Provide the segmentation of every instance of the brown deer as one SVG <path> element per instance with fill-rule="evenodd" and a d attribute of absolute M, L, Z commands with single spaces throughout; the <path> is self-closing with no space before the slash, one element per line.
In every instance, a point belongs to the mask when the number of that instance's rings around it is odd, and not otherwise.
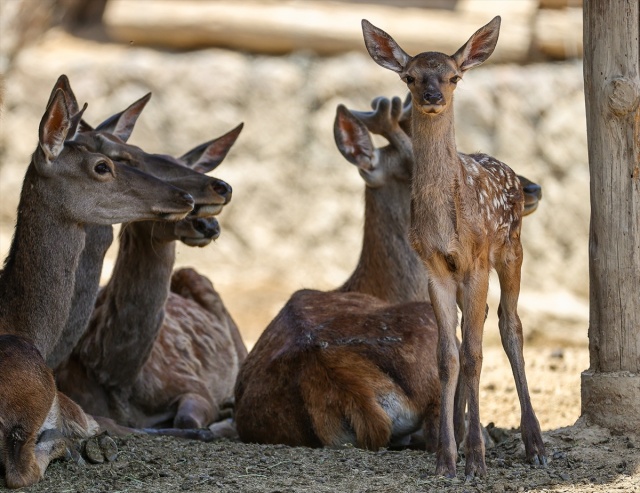
<path fill-rule="evenodd" d="M 436 473 L 452 477 L 456 472 L 455 466 L 457 454 L 453 423 L 454 395 L 459 372 L 464 382 L 469 409 L 469 423 L 466 447 L 466 477 L 487 474 L 479 415 L 479 380 L 482 361 L 482 339 L 489 274 L 492 267 L 497 271 L 501 289 L 499 324 L 502 342 L 511 364 L 521 405 L 521 430 L 527 458 L 537 464 L 546 464 L 546 456 L 539 425 L 530 401 L 524 368 L 522 329 L 517 312 L 522 254 L 520 235 L 524 203 L 522 187 L 514 172 L 505 164 L 485 154 L 459 154 L 454 143 L 453 93 L 457 83 L 466 71 L 484 62 L 494 50 L 498 36 L 501 18 L 497 17 L 477 31 L 452 57 L 438 52 L 425 52 L 411 57 L 386 33 L 363 19 L 362 25 L 367 51 L 378 64 L 399 74 L 410 90 L 412 99 L 412 137 L 415 165 L 412 186 L 411 242 L 429 271 L 429 292 L 438 323 L 438 364 L 442 390 Z M 457 300 L 462 308 L 462 340 L 460 352 L 456 344 Z"/>
<path fill-rule="evenodd" d="M 56 83 L 39 126 L 39 141 L 24 179 L 14 237 L 0 277 L 0 334 L 4 334 L 0 362 L 0 437 L 7 487 L 29 486 L 41 478 L 50 460 L 63 454 L 67 448 L 65 436 L 89 436 L 97 430 L 96 423 L 75 404 L 56 390 L 52 375 L 46 368 L 43 358 L 49 353 L 63 328 L 70 309 L 76 268 L 85 240 L 84 224 L 89 222 L 106 225 L 127 221 L 154 219 L 178 220 L 193 209 L 193 198 L 183 191 L 68 140 L 75 132 L 84 110 L 71 112 L 64 91 Z"/>
<path fill-rule="evenodd" d="M 435 348 L 436 325 L 428 299 L 428 279 L 422 263 L 407 240 L 410 218 L 410 177 L 413 164 L 410 141 L 401 127 L 406 116 L 398 99 L 377 98 L 373 102 L 374 112 L 350 112 L 339 106 L 334 129 L 338 148 L 348 160 L 357 166 L 365 182 L 365 222 L 362 252 L 356 270 L 341 287 L 331 292 L 305 290 L 295 293 L 263 333 L 241 369 L 236 386 L 236 425 L 241 438 L 249 442 L 315 446 L 349 443 L 365 448 L 405 444 L 424 421 L 426 434 L 421 438 L 429 449 L 435 444 L 439 396 Z M 464 434 L 464 400 L 458 399 L 456 436 L 460 442 Z M 391 145 L 376 150 L 362 121 L 372 132 L 386 136 Z M 190 438 L 210 439 L 209 435 L 201 433 Z"/>
<path fill-rule="evenodd" d="M 146 153 L 138 147 L 126 144 L 141 112 L 151 97 L 148 93 L 123 111 L 110 117 L 94 129 L 83 120 L 74 140 L 92 150 L 171 183 L 178 179 L 183 187 L 194 197 L 195 203 L 192 215 L 202 217 L 217 214 L 231 198 L 231 188 L 224 181 L 211 177 L 204 177 L 199 164 L 209 162 L 208 153 L 220 153 L 218 147 L 224 147 L 229 140 L 235 140 L 242 127 L 238 127 L 219 139 L 202 144 L 177 160 L 170 156 Z M 113 240 L 112 226 L 87 224 L 85 247 L 80 258 L 76 275 L 75 290 L 70 313 L 65 327 L 54 348 L 47 358 L 48 365 L 54 368 L 67 358 L 84 332 L 94 308 L 105 254 Z M 73 107 L 79 105 L 66 77 L 58 81 L 68 98 L 67 103 Z"/>
<path fill-rule="evenodd" d="M 155 426 L 168 422 L 178 428 L 198 428 L 206 426 L 218 418 L 220 404 L 231 396 L 240 361 L 247 354 L 237 328 L 211 284 L 196 275 L 180 285 L 181 274 L 174 275 L 176 288 L 188 294 L 186 298 L 170 291 L 171 275 L 175 259 L 175 241 L 180 240 L 191 246 L 205 246 L 219 235 L 218 223 L 212 218 L 201 218 L 192 215 L 172 226 L 151 221 L 126 224 L 122 228 L 118 258 L 110 281 L 100 293 L 88 328 L 68 360 L 57 368 L 58 386 L 91 414 L 109 417 L 124 425 L 139 427 Z M 239 134 L 241 126 L 227 134 L 193 150 L 182 158 L 183 163 L 203 172 L 211 170 L 221 162 Z M 209 301 L 216 300 L 218 305 L 210 310 L 194 301 L 205 286 Z M 192 177 L 186 183 L 176 177 L 172 182 L 190 192 Z M 206 184 L 210 178 L 196 172 Z"/>
<path fill-rule="evenodd" d="M 524 197 L 524 205 L 523 216 L 529 215 L 536 211 L 542 196 L 542 189 L 540 185 L 521 175 L 517 175 L 523 189 Z M 409 93 L 404 103 L 400 120 L 400 125 L 407 135 L 411 137 L 411 124 L 412 102 L 411 93 Z M 377 128 L 375 122 L 371 117 L 372 113 L 366 112 L 353 111 L 353 114 L 357 116 L 367 127 L 372 133 L 381 134 L 381 130 Z M 375 98 L 372 104 L 376 104 Z"/>
<path fill-rule="evenodd" d="M 326 292 L 304 290 L 296 292 L 265 330 L 242 366 L 236 386 L 235 421 L 241 440 L 249 442 L 312 446 L 349 444 L 371 449 L 407 443 L 411 434 L 424 426 L 427 446 L 434 443 L 439 406 L 439 385 L 435 353 L 437 330 L 428 300 L 428 279 L 423 266 L 407 239 L 410 217 L 411 141 L 399 126 L 402 101 L 379 98 L 370 120 L 391 143 L 386 147 L 375 148 L 365 126 L 343 106 L 338 107 L 334 128 L 338 148 L 348 161 L 356 165 L 365 183 L 365 220 L 363 246 L 357 268 L 338 290 Z"/>

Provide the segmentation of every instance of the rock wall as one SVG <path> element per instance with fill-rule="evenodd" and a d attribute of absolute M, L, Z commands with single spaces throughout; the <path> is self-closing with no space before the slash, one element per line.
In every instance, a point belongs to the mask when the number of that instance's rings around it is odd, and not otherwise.
<path fill-rule="evenodd" d="M 361 241 L 363 184 L 355 168 L 340 156 L 333 141 L 332 128 L 336 105 L 341 102 L 351 108 L 366 109 L 374 96 L 403 96 L 406 88 L 396 75 L 377 66 L 363 51 L 325 59 L 303 52 L 281 57 L 256 56 L 217 49 L 177 53 L 128 46 L 92 43 L 52 30 L 37 44 L 19 52 L 5 75 L 5 102 L 0 139 L 0 193 L 2 197 L 0 247 L 3 257 L 8 248 L 22 176 L 37 140 L 37 130 L 51 87 L 59 74 L 67 73 L 80 102 L 90 102 L 85 119 L 95 125 L 151 90 L 154 94 L 138 123 L 130 141 L 148 151 L 180 155 L 196 145 L 224 133 L 242 121 L 246 124 L 238 141 L 215 175 L 227 180 L 234 187 L 234 199 L 221 215 L 223 234 L 216 244 L 202 250 L 179 248 L 178 264 L 191 264 L 211 276 L 249 340 L 253 340 L 293 290 L 303 287 L 331 288 L 344 280 L 357 261 Z M 581 64 L 576 62 L 525 66 L 489 65 L 470 72 L 456 90 L 457 141 L 461 151 L 485 151 L 508 163 L 513 169 L 542 185 L 544 198 L 536 214 L 525 219 L 523 235 L 526 256 L 523 271 L 521 313 L 528 336 L 561 337 L 581 343 L 586 341 L 588 282 L 587 250 L 589 210 L 589 180 Z M 495 301 L 497 281 L 493 280 L 492 297 Z"/>

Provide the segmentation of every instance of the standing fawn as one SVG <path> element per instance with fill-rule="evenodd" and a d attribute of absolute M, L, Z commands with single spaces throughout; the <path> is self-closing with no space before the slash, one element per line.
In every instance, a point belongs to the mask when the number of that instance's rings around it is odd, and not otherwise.
<path fill-rule="evenodd" d="M 200 428 L 218 419 L 220 403 L 231 396 L 240 361 L 246 352 L 236 326 L 210 283 L 208 294 L 221 302 L 215 310 L 207 310 L 198 303 L 170 291 L 171 276 L 175 258 L 175 241 L 180 240 L 191 246 L 205 246 L 219 235 L 219 227 L 214 218 L 199 218 L 193 214 L 172 226 L 150 221 L 123 224 L 118 257 L 111 279 L 100 293 L 89 326 L 68 361 L 58 367 L 57 376 L 59 387 L 92 414 L 109 417 L 124 425 L 140 427 L 156 426 L 168 422 L 179 428 Z M 212 179 L 201 173 L 214 169 L 224 158 L 241 130 L 241 125 L 225 135 L 198 147 L 181 158 L 184 164 L 199 170 L 200 182 L 207 184 Z M 173 179 L 172 183 L 194 193 L 202 186 L 191 176 Z M 208 210 L 216 213 L 231 197 L 229 186 L 224 194 L 210 197 L 210 204 L 220 204 L 218 208 Z M 197 274 L 191 286 L 181 287 L 196 292 L 204 286 Z M 206 212 L 204 205 L 199 212 Z"/>
<path fill-rule="evenodd" d="M 407 239 L 410 217 L 411 142 L 400 127 L 401 101 L 380 98 L 371 119 L 391 144 L 375 149 L 364 125 L 342 106 L 338 107 L 334 129 L 337 145 L 347 160 L 356 165 L 365 183 L 365 220 L 362 252 L 356 269 L 342 287 L 328 292 L 305 290 L 296 292 L 265 330 L 242 366 L 236 386 L 236 426 L 243 442 L 280 443 L 296 446 L 327 446 L 348 443 L 375 450 L 383 446 L 406 444 L 412 434 L 424 425 L 427 447 L 435 444 L 440 393 L 435 351 L 437 336 L 435 318 L 428 302 L 428 281 L 425 269 Z"/>
<path fill-rule="evenodd" d="M 497 271 L 500 283 L 499 327 L 503 345 L 512 366 L 521 406 L 521 430 L 527 458 L 537 464 L 547 462 L 539 425 L 531 404 L 524 369 L 522 327 L 517 313 L 522 255 L 520 236 L 524 200 L 522 187 L 514 172 L 506 165 L 485 154 L 466 155 L 457 152 L 454 132 L 453 93 L 457 83 L 466 71 L 484 62 L 494 50 L 498 36 L 501 18 L 497 17 L 480 29 L 452 56 L 437 52 L 423 52 L 411 58 L 387 33 L 362 20 L 365 44 L 370 55 L 378 64 L 399 74 L 410 90 L 412 99 L 412 137 L 415 165 L 412 186 L 411 242 L 429 271 L 429 292 L 438 323 L 438 363 L 442 391 L 436 473 L 455 477 L 456 450 L 453 420 L 454 392 L 461 371 L 469 408 L 469 424 L 466 451 L 466 476 L 486 475 L 486 468 L 479 414 L 479 381 L 482 362 L 482 339 L 489 274 L 492 267 Z M 462 310 L 462 340 L 460 352 L 456 344 L 457 300 Z"/>
<path fill-rule="evenodd" d="M 374 449 L 384 446 L 406 444 L 412 433 L 424 425 L 426 448 L 435 446 L 440 397 L 436 363 L 436 326 L 428 295 L 428 278 L 422 263 L 408 241 L 410 218 L 410 178 L 413 165 L 410 140 L 400 127 L 404 118 L 399 99 L 376 98 L 373 112 L 350 112 L 339 106 L 334 129 L 337 145 L 346 159 L 357 166 L 365 182 L 365 221 L 362 251 L 355 271 L 341 287 L 331 292 L 305 290 L 295 293 L 263 333 L 242 367 L 236 386 L 236 425 L 242 440 L 250 442 L 313 446 L 348 444 Z M 456 438 L 461 441 L 464 434 L 464 401 L 458 399 L 456 411 Z M 383 148 L 374 148 L 363 121 L 371 132 L 385 136 L 391 144 Z"/>
<path fill-rule="evenodd" d="M 0 342 L 0 396 L 0 437 L 7 487 L 19 487 L 32 484 L 41 478 L 50 460 L 63 454 L 66 449 L 64 436 L 56 439 L 55 430 L 66 436 L 89 436 L 97 430 L 97 424 L 75 404 L 57 391 L 53 379 L 43 360 L 56 342 L 68 316 L 74 287 L 75 272 L 85 239 L 84 224 L 91 222 L 106 225 L 124 221 L 151 219 L 179 220 L 193 208 L 193 198 L 181 190 L 67 140 L 74 134 L 83 112 L 71 112 L 64 91 L 56 83 L 39 126 L 39 141 L 24 179 L 13 240 L 0 277 L 0 334 L 7 334 Z M 46 441 L 47 429 L 52 431 Z"/>

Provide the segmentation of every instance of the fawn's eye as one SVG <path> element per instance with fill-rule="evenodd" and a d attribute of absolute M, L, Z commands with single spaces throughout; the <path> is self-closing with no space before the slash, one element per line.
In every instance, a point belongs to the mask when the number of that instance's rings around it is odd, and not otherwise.
<path fill-rule="evenodd" d="M 108 173 L 111 173 L 111 170 L 107 163 L 108 162 L 102 161 L 95 165 L 94 170 L 97 174 L 102 175 L 104 175 Z"/>
<path fill-rule="evenodd" d="M 455 84 L 461 80 L 461 77 L 457 75 L 454 75 L 450 80 L 451 83 Z"/>
<path fill-rule="evenodd" d="M 414 82 L 415 80 L 415 78 L 411 76 L 407 75 L 406 77 L 405 75 L 404 81 L 408 84 L 410 84 Z"/>

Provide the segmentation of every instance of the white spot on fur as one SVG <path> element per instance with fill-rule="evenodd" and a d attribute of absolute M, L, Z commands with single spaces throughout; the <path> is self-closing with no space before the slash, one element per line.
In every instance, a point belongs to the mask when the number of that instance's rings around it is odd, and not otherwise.
<path fill-rule="evenodd" d="M 45 430 L 59 428 L 60 426 L 60 411 L 58 397 L 56 392 L 53 401 L 49 411 L 46 417 L 44 422 L 39 430 L 38 435 L 45 431 Z"/>

